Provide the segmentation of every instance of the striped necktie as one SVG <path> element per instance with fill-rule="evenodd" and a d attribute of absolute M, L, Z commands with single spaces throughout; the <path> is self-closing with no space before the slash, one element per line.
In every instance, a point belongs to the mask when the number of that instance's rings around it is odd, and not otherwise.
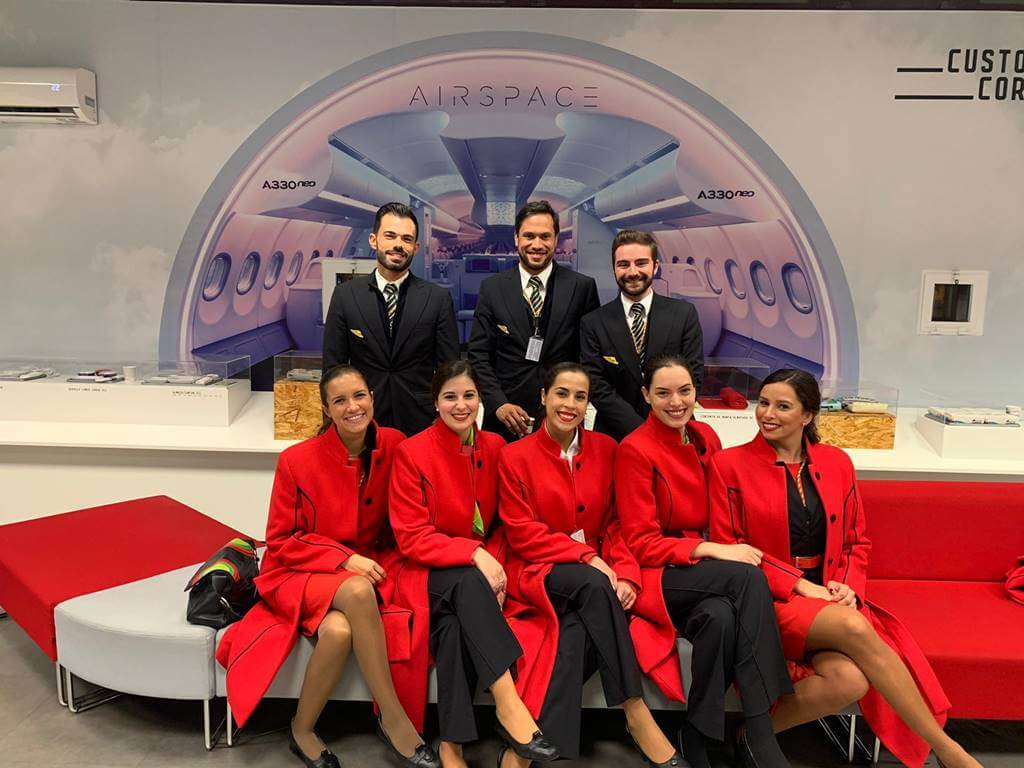
<path fill-rule="evenodd" d="M 385 300 L 385 306 L 388 323 L 388 331 L 390 335 L 393 331 L 395 318 L 397 310 L 397 304 L 398 286 L 394 283 L 389 282 L 385 286 L 383 292 Z"/>
<path fill-rule="evenodd" d="M 543 306 L 543 299 L 541 295 L 542 284 L 540 278 L 535 275 L 529 278 L 527 285 L 527 292 L 525 297 L 530 307 L 534 318 L 540 317 Z"/>
<path fill-rule="evenodd" d="M 631 320 L 630 329 L 636 351 L 641 363 L 644 361 L 646 342 L 646 328 L 645 309 L 642 303 L 637 302 L 632 305 L 629 312 Z"/>

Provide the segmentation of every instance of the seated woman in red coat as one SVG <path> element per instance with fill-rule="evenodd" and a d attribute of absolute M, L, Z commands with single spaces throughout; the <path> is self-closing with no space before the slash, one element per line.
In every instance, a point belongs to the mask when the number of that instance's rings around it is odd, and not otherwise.
<path fill-rule="evenodd" d="M 496 512 L 498 452 L 505 443 L 499 435 L 475 429 L 480 403 L 478 379 L 469 363 L 458 360 L 441 364 L 432 381 L 432 396 L 440 416 L 432 426 L 403 443 L 397 451 L 390 486 L 390 514 L 397 545 L 405 559 L 395 585 L 397 602 L 413 609 L 413 653 L 428 645 L 436 666 L 441 761 L 445 768 L 466 768 L 461 745 L 478 739 L 472 702 L 478 683 L 494 695 L 499 734 L 507 746 L 527 760 L 548 761 L 558 758 L 557 750 L 546 740 L 518 694 L 510 669 L 523 652 L 501 612 L 508 582 L 501 561 L 501 537 L 490 535 Z M 415 695 L 423 702 L 427 696 L 425 670 Z"/>
<path fill-rule="evenodd" d="M 291 650 L 298 633 L 318 639 L 308 664 L 289 736 L 290 749 L 309 768 L 338 768 L 338 760 L 315 734 L 313 728 L 342 673 L 351 649 L 380 711 L 379 732 L 405 765 L 415 768 L 435 768 L 440 764 L 435 753 L 422 741 L 398 697 L 390 672 L 388 643 L 395 644 L 398 634 L 390 624 L 386 634 L 376 587 L 393 576 L 392 563 L 396 558 L 387 528 L 387 490 L 394 451 L 404 437 L 396 430 L 377 426 L 373 421 L 373 396 L 363 375 L 355 368 L 342 365 L 326 370 L 319 385 L 326 420 L 320 434 L 283 451 L 277 466 L 267 527 L 267 546 L 256 583 L 262 600 L 224 637 L 217 655 L 227 667 L 228 697 L 240 725 L 248 718 Z"/>
<path fill-rule="evenodd" d="M 642 680 L 624 610 L 634 603 L 640 581 L 640 568 L 622 540 L 614 516 L 613 474 L 616 443 L 611 437 L 582 429 L 589 397 L 590 378 L 578 363 L 562 362 L 547 371 L 541 393 L 544 421 L 531 435 L 503 448 L 499 462 L 500 512 L 509 549 L 506 565 L 509 586 L 506 612 L 525 652 L 519 665 L 517 683 L 525 702 L 563 758 L 578 758 L 583 683 L 599 669 L 607 705 L 624 707 L 629 731 L 650 766 L 683 766 L 683 761 L 661 731 L 642 698 Z M 527 762 L 511 755 L 504 765 L 526 768 Z"/>
<path fill-rule="evenodd" d="M 711 462 L 712 540 L 732 545 L 742 542 L 764 551 L 762 565 L 772 589 L 786 657 L 794 662 L 795 692 L 782 698 L 772 716 L 777 732 L 840 710 L 856 700 L 872 729 L 901 762 L 921 767 L 931 747 L 947 767 L 978 767 L 978 763 L 942 730 L 949 704 L 929 664 L 905 627 L 893 616 L 866 599 L 866 573 L 870 545 L 865 536 L 865 520 L 851 460 L 841 449 L 820 444 L 814 420 L 820 408 L 820 391 L 814 377 L 802 370 L 786 369 L 771 373 L 762 384 L 756 409 L 759 432 L 751 442 L 723 451 Z"/>
<path fill-rule="evenodd" d="M 688 364 L 678 355 L 664 354 L 650 359 L 645 366 L 643 393 L 651 408 L 648 420 L 622 441 L 616 455 L 615 484 L 618 511 L 625 540 L 641 567 L 641 588 L 630 627 L 641 667 L 671 700 L 685 701 L 676 644 L 677 630 L 692 644 L 692 677 L 681 736 L 684 757 L 696 768 L 710 768 L 705 741 L 725 739 L 724 692 L 735 681 L 740 692 L 745 718 L 736 740 L 739 760 L 765 768 L 788 765 L 772 732 L 770 709 L 779 696 L 792 691 L 772 608 L 772 597 L 766 579 L 757 567 L 762 553 L 747 544 L 722 545 L 702 538 L 708 525 L 707 462 L 720 448 L 719 438 L 710 427 L 692 419 L 696 394 Z"/>

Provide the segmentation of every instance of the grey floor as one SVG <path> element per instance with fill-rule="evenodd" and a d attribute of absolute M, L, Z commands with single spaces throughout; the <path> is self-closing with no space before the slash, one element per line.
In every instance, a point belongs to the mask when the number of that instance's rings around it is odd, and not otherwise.
<path fill-rule="evenodd" d="M 192 768 L 196 766 L 298 766 L 299 762 L 287 752 L 284 728 L 292 714 L 293 702 L 268 701 L 259 709 L 236 746 L 205 751 L 201 738 L 201 704 L 126 697 L 76 716 L 56 703 L 54 665 L 11 620 L 0 619 L 0 767 L 5 768 L 92 768 Z M 367 705 L 330 703 L 318 729 L 347 768 L 371 768 L 394 765 L 372 733 L 372 717 Z M 1024 767 L 1024 723 L 956 721 L 948 729 L 988 768 Z M 620 712 L 588 711 L 584 721 L 584 758 L 559 765 L 625 768 L 644 765 L 637 754 L 626 744 Z M 795 766 L 840 766 L 844 764 L 818 727 L 812 724 L 783 735 L 781 744 Z M 482 768 L 493 766 L 499 743 L 490 735 L 467 751 L 470 764 Z M 492 733 L 493 712 L 480 708 L 481 733 Z M 667 732 L 672 726 L 671 712 L 659 717 Z"/>

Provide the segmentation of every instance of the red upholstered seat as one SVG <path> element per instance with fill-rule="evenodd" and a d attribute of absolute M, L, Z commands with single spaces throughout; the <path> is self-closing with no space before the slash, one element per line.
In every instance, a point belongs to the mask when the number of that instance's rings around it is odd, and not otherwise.
<path fill-rule="evenodd" d="M 906 624 L 932 664 L 953 706 L 950 716 L 963 718 L 1024 719 L 1024 607 L 1009 600 L 1004 589 L 1005 574 L 1024 550 L 1024 484 L 1008 483 L 869 480 L 860 483 L 867 523 L 867 534 L 872 543 L 869 568 L 868 598 L 891 611 Z"/>
<path fill-rule="evenodd" d="M 872 580 L 868 587 L 868 597 L 900 618 L 912 633 L 931 663 L 952 705 L 951 718 L 1018 719 L 1024 716 L 1024 607 L 1008 599 L 1001 582 Z"/>
<path fill-rule="evenodd" d="M 1009 483 L 864 480 L 859 483 L 866 517 L 867 536 L 872 542 L 868 578 L 961 581 L 1004 581 L 1006 573 L 1024 551 L 1024 483 Z"/>
<path fill-rule="evenodd" d="M 0 603 L 9 614 L 52 659 L 56 660 L 53 608 L 64 600 L 146 578 L 202 561 L 240 533 L 166 496 L 154 496 L 0 526 Z"/>

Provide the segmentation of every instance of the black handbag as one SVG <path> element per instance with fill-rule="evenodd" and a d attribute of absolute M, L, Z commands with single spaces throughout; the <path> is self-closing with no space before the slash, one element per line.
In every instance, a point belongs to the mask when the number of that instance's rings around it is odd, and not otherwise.
<path fill-rule="evenodd" d="M 185 589 L 189 593 L 187 613 L 187 621 L 192 624 L 207 626 L 218 630 L 240 619 L 259 600 L 254 580 L 258 573 L 257 542 L 246 538 L 235 538 L 206 561 L 190 579 Z"/>

